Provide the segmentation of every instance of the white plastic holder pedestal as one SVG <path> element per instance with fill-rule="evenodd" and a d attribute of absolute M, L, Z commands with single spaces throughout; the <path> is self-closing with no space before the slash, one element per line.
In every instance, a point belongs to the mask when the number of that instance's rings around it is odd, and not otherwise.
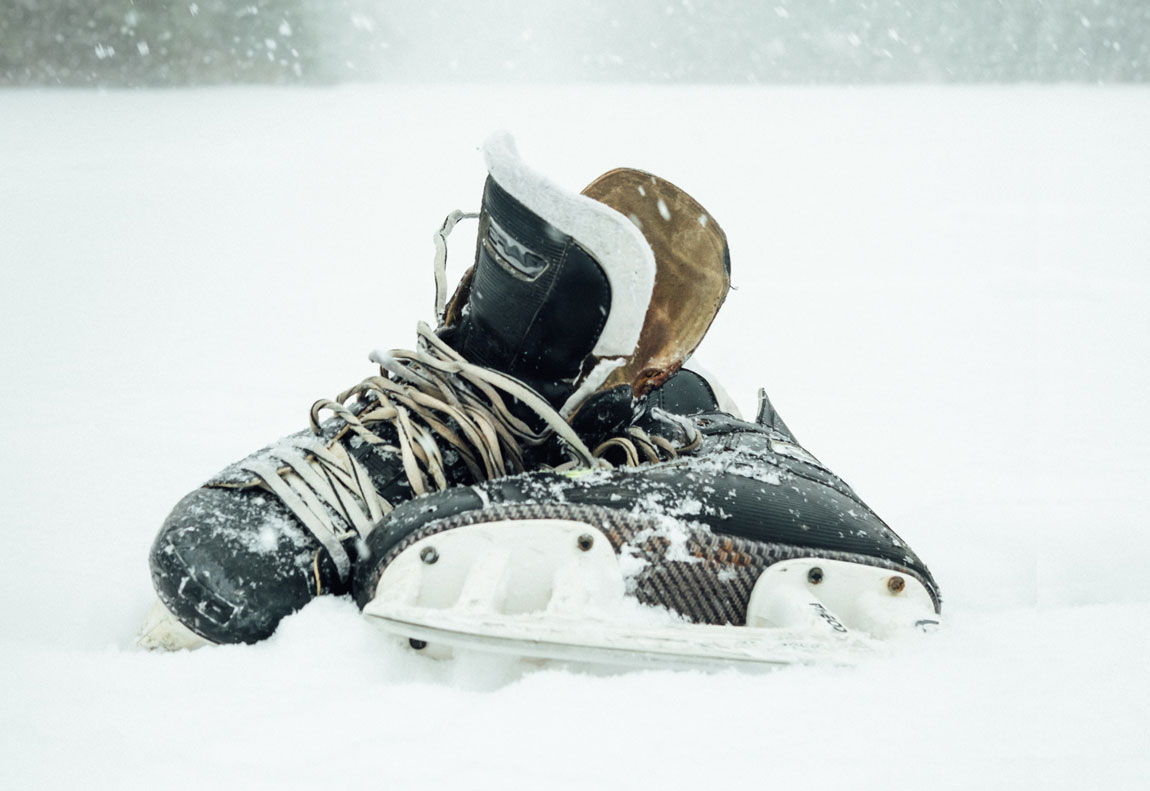
<path fill-rule="evenodd" d="M 383 630 L 409 640 L 412 646 L 434 657 L 449 657 L 453 649 L 462 648 L 529 658 L 616 665 L 721 668 L 733 667 L 767 668 L 796 663 L 848 664 L 879 649 L 880 640 L 939 624 L 930 595 L 915 577 L 886 569 L 841 561 L 808 558 L 779 562 L 767 568 L 752 589 L 745 626 L 690 624 L 666 614 L 655 623 L 656 610 L 625 601 L 625 582 L 612 546 L 600 529 L 586 523 L 559 519 L 499 521 L 461 527 L 421 539 L 402 551 L 382 573 L 374 599 L 365 606 L 364 615 Z"/>

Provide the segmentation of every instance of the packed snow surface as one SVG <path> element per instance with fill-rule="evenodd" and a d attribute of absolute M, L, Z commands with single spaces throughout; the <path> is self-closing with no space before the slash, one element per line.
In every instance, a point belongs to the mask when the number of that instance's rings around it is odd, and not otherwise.
<path fill-rule="evenodd" d="M 648 788 L 1143 788 L 1150 784 L 1148 647 L 1150 424 L 1150 90 L 1143 88 L 710 88 L 486 89 L 472 88 L 0 93 L 0 515 L 8 561 L 0 578 L 0 786 L 7 788 L 468 788 L 531 789 Z M 945 627 L 934 636 L 853 668 L 796 667 L 768 673 L 530 671 L 472 655 L 446 666 L 399 649 L 364 623 L 350 601 L 324 598 L 288 620 L 267 643 L 161 656 L 135 650 L 132 638 L 152 599 L 146 561 L 150 539 L 178 498 L 229 463 L 306 424 L 308 407 L 371 374 L 370 349 L 412 346 L 416 321 L 433 319 L 432 235 L 449 209 L 477 207 L 484 174 L 477 144 L 501 127 L 513 132 L 526 159 L 555 182 L 576 190 L 613 166 L 638 167 L 666 177 L 696 196 L 730 237 L 735 287 L 699 355 L 749 415 L 760 384 L 807 449 L 846 479 L 930 565 L 943 590 Z M 452 237 L 453 278 L 472 253 L 463 227 Z"/>

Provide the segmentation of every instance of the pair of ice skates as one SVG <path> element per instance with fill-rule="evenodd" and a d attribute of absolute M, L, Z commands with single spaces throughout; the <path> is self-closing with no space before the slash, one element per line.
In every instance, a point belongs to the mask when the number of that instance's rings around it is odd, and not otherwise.
<path fill-rule="evenodd" d="M 151 547 L 152 576 L 159 599 L 140 636 L 143 646 L 169 648 L 264 640 L 282 619 L 322 594 L 352 595 L 371 621 L 409 641 L 413 649 L 439 655 L 459 646 L 544 658 L 679 665 L 788 662 L 836 656 L 880 638 L 937 623 L 939 593 L 925 565 L 845 484 L 800 446 L 762 393 L 755 422 L 743 421 L 715 383 L 686 364 L 727 295 L 730 265 L 724 232 L 702 207 L 671 183 L 634 169 L 611 170 L 576 196 L 525 167 L 507 136 L 496 136 L 484 147 L 489 173 L 483 196 L 475 261 L 448 302 L 445 298 L 446 237 L 462 214 L 453 213 L 436 236 L 436 330 L 420 325 L 417 349 L 376 355 L 380 374 L 311 409 L 310 426 L 231 466 L 178 503 Z"/>

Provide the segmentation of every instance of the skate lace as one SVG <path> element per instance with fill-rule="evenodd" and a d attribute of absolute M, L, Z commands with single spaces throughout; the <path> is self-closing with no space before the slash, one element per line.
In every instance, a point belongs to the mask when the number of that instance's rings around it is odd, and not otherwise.
<path fill-rule="evenodd" d="M 371 359 L 380 365 L 380 374 L 366 379 L 332 399 L 320 399 L 312 405 L 309 417 L 311 436 L 297 435 L 240 465 L 269 488 L 329 552 L 343 581 L 350 571 L 351 559 L 342 542 L 355 537 L 365 537 L 395 506 L 375 488 L 366 466 L 351 452 L 363 442 L 399 456 L 411 490 L 416 496 L 448 488 L 449 450 L 458 457 L 476 482 L 526 471 L 525 453 L 558 438 L 568 460 L 552 468 L 560 472 L 613 466 L 604 456 L 622 457 L 623 466 L 668 459 L 694 451 L 702 439 L 691 421 L 679 421 L 688 440 L 679 446 L 635 427 L 590 449 L 553 406 L 518 379 L 470 362 L 440 339 L 425 322 L 418 323 L 416 349 L 372 353 Z M 436 235 L 436 312 L 442 322 L 447 235 L 460 219 L 471 216 L 453 211 Z M 343 425 L 334 431 L 320 419 L 327 411 Z M 518 416 L 525 409 L 539 419 L 535 428 Z M 390 425 L 394 439 L 383 436 L 376 430 Z M 317 589 L 320 584 L 317 553 L 314 566 Z M 517 405 L 514 412 L 508 407 L 508 397 Z"/>
<path fill-rule="evenodd" d="M 692 451 L 701 441 L 697 431 L 682 447 L 633 427 L 591 450 L 548 402 L 517 379 L 469 362 L 440 339 L 425 323 L 419 322 L 417 351 L 395 350 L 371 355 L 380 366 L 380 375 L 369 377 L 334 398 L 315 401 L 309 414 L 312 437 L 298 436 L 241 465 L 260 479 L 316 537 L 332 557 L 342 580 L 350 570 L 351 559 L 342 542 L 356 536 L 365 537 L 395 506 L 376 489 L 367 468 L 346 446 L 363 442 L 398 455 L 414 496 L 448 488 L 446 448 L 455 452 L 476 482 L 525 471 L 525 453 L 558 437 L 568 460 L 552 469 L 563 471 L 614 466 L 603 457 L 609 454 L 621 455 L 624 466 L 667 459 Z M 542 428 L 534 429 L 508 408 L 507 397 L 539 418 Z M 330 412 L 344 424 L 326 442 L 323 412 Z M 376 432 L 383 424 L 393 427 L 394 441 Z"/>
<path fill-rule="evenodd" d="M 611 438 L 595 447 L 593 454 L 602 464 L 608 455 L 617 450 L 622 454 L 622 462 L 613 466 L 638 466 L 643 463 L 656 463 L 692 453 L 702 443 L 702 435 L 693 423 L 678 416 L 655 408 L 653 412 L 681 426 L 687 439 L 683 445 L 676 445 L 664 437 L 650 434 L 637 426 L 628 427 L 622 435 Z"/>

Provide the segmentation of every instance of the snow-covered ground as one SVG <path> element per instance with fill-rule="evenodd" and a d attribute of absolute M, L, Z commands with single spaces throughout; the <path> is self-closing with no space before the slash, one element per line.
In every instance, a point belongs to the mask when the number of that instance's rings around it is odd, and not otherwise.
<path fill-rule="evenodd" d="M 1150 782 L 1148 649 L 1150 458 L 1150 90 L 1143 88 L 757 88 L 361 88 L 113 93 L 0 91 L 0 518 L 6 561 L 0 579 L 0 786 L 7 788 L 721 788 L 749 783 L 786 788 L 1145 788 Z M 448 210 L 476 206 L 484 174 L 476 145 L 494 128 L 513 130 L 526 159 L 573 189 L 617 164 L 645 168 L 686 187 L 723 223 L 732 245 L 735 287 L 700 355 L 748 412 L 761 383 L 802 441 L 846 478 L 931 566 L 944 591 L 946 628 L 929 640 L 853 669 L 792 668 L 768 674 L 517 672 L 505 663 L 471 657 L 446 667 L 392 648 L 346 601 L 323 599 L 290 619 L 268 643 L 172 655 L 138 653 L 131 640 L 152 596 L 145 561 L 153 532 L 178 498 L 223 465 L 304 424 L 308 405 L 371 374 L 370 349 L 412 346 L 416 320 L 432 318 L 431 233 Z M 466 237 L 455 244 L 455 274 L 471 254 Z"/>

